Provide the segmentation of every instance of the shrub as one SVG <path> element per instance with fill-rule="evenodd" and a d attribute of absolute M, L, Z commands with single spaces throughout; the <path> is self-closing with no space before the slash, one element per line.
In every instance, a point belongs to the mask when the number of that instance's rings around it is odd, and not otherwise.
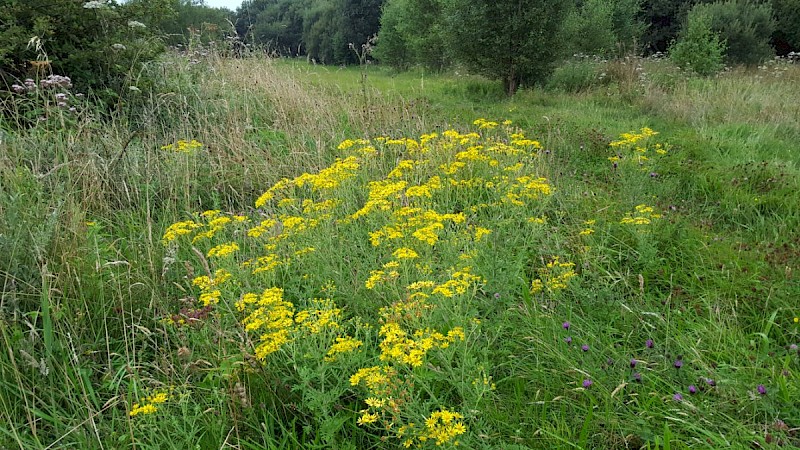
<path fill-rule="evenodd" d="M 771 37 L 776 27 L 776 23 L 772 16 L 772 9 L 769 3 L 754 2 L 750 0 L 728 0 L 705 4 L 699 4 L 694 7 L 690 14 L 704 14 L 711 18 L 711 29 L 719 34 L 728 46 L 725 55 L 726 64 L 737 64 L 756 65 L 773 56 L 774 52 L 770 44 Z"/>
<path fill-rule="evenodd" d="M 108 105 L 116 102 L 120 93 L 134 80 L 143 64 L 156 58 L 163 50 L 163 44 L 157 39 L 148 19 L 152 8 L 157 8 L 157 1 L 147 5 L 135 2 L 119 6 L 112 2 L 98 0 L 53 2 L 41 0 L 32 0 L 24 2 L 13 2 L 0 6 L 0 22 L 14 25 L 0 27 L 0 77 L 7 87 L 26 78 L 42 79 L 51 74 L 69 76 L 77 91 L 95 93 Z"/>
<path fill-rule="evenodd" d="M 680 67 L 697 73 L 701 75 L 710 75 L 722 70 L 725 47 L 718 34 L 711 30 L 711 16 L 699 9 L 693 9 L 688 16 L 687 22 L 678 40 L 672 44 L 669 50 L 670 58 Z"/>

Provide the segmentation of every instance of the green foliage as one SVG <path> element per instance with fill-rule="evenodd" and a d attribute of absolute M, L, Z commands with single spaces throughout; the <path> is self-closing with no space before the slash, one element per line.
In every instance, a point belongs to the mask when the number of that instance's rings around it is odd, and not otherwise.
<path fill-rule="evenodd" d="M 561 32 L 568 52 L 608 56 L 619 56 L 634 50 L 646 26 L 638 17 L 641 7 L 641 0 L 616 0 L 612 1 L 592 0 L 586 0 L 570 13 L 566 18 Z"/>
<path fill-rule="evenodd" d="M 487 0 L 445 0 L 444 14 L 446 18 L 444 26 L 448 46 L 456 62 L 463 64 L 469 71 L 502 81 L 508 95 L 514 94 L 521 84 L 533 84 L 546 79 L 561 54 L 558 32 L 569 9 L 569 1 L 520 0 L 511 2 L 498 2 Z"/>
<path fill-rule="evenodd" d="M 388 0 L 383 7 L 381 17 L 381 25 L 374 53 L 375 58 L 382 63 L 397 69 L 402 70 L 408 69 L 414 60 L 413 55 L 409 47 L 408 36 L 406 35 L 407 27 L 407 19 L 406 15 L 408 0 Z"/>
<path fill-rule="evenodd" d="M 701 75 L 711 75 L 720 71 L 723 66 L 723 60 L 726 46 L 717 33 L 712 30 L 712 18 L 702 9 L 693 9 L 688 18 L 687 24 L 680 37 L 669 49 L 669 56 L 679 67 L 690 70 Z"/>
<path fill-rule="evenodd" d="M 779 51 L 784 54 L 790 51 L 800 51 L 800 0 L 772 0 L 772 7 L 776 23 L 776 29 L 773 35 L 774 42 Z"/>
<path fill-rule="evenodd" d="M 238 34 L 245 37 L 248 43 L 263 46 L 279 54 L 295 56 L 303 55 L 317 62 L 328 64 L 350 64 L 358 62 L 358 58 L 351 48 L 351 44 L 358 49 L 379 31 L 382 0 L 251 0 L 243 3 L 236 13 L 236 26 Z"/>
<path fill-rule="evenodd" d="M 209 7 L 191 0 L 171 0 L 169 7 L 174 13 L 162 17 L 154 24 L 165 36 L 165 43 L 169 45 L 191 45 L 199 43 L 222 42 L 231 27 L 227 20 L 232 17 L 232 12 L 226 9 Z"/>
<path fill-rule="evenodd" d="M 42 0 L 4 2 L 0 8 L 0 18 L 4 19 L 0 32 L 0 75 L 7 86 L 29 77 L 36 81 L 50 74 L 69 76 L 78 91 L 84 92 L 91 91 L 110 105 L 130 85 L 137 83 L 137 75 L 142 66 L 156 57 L 163 51 L 163 44 L 154 36 L 155 32 L 152 26 L 156 18 L 170 12 L 169 5 L 159 2 L 131 2 L 123 5 L 102 1 L 73 1 L 53 2 Z"/>
<path fill-rule="evenodd" d="M 442 11 L 443 5 L 442 0 L 389 0 L 384 6 L 382 17 L 382 26 L 378 36 L 378 44 L 376 48 L 376 57 L 383 62 L 398 68 L 412 64 L 418 64 L 432 71 L 439 71 L 448 65 L 449 61 L 445 45 L 445 38 L 442 27 L 443 22 Z"/>
<path fill-rule="evenodd" d="M 670 44 L 676 39 L 689 11 L 700 0 L 643 0 L 641 18 L 648 25 L 643 36 L 643 47 L 649 52 L 666 52 Z"/>
<path fill-rule="evenodd" d="M 772 15 L 772 10 L 769 3 L 750 0 L 720 0 L 713 3 L 695 5 L 691 13 L 703 14 L 711 18 L 711 29 L 718 33 L 727 46 L 725 56 L 727 64 L 737 64 L 756 65 L 773 56 L 775 51 L 770 47 L 770 39 L 775 29 L 775 22 Z"/>

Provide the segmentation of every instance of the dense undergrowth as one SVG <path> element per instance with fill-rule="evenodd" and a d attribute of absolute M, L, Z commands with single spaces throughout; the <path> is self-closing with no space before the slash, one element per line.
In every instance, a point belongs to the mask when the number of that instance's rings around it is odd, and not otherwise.
<path fill-rule="evenodd" d="M 0 134 L 0 255 L 2 338 L 6 348 L 0 357 L 0 446 L 27 448 L 379 448 L 426 447 L 501 448 L 789 448 L 800 445 L 798 283 L 798 118 L 797 66 L 777 65 L 705 79 L 686 78 L 663 61 L 622 60 L 589 66 L 596 74 L 578 89 L 524 90 L 510 100 L 478 78 L 413 73 L 393 74 L 370 68 L 339 70 L 286 61 L 212 59 L 193 66 L 176 57 L 162 63 L 171 94 L 136 99 L 141 113 L 102 123 L 83 108 L 63 117 L 56 111 L 30 129 Z"/>

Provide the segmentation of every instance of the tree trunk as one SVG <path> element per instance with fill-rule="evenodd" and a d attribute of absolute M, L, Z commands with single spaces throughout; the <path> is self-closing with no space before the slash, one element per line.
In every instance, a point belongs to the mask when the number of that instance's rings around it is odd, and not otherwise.
<path fill-rule="evenodd" d="M 520 81 L 519 77 L 512 68 L 512 70 L 503 81 L 504 87 L 506 93 L 509 97 L 514 95 L 519 87 Z"/>

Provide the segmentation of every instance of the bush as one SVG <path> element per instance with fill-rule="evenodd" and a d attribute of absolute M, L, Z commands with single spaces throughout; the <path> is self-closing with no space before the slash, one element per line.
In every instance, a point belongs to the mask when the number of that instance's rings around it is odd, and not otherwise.
<path fill-rule="evenodd" d="M 26 77 L 37 81 L 53 74 L 68 76 L 77 91 L 94 93 L 108 105 L 116 103 L 121 92 L 134 82 L 142 65 L 156 58 L 163 50 L 163 44 L 155 36 L 150 16 L 163 10 L 158 2 L 143 3 L 134 1 L 118 7 L 115 3 L 98 0 L 88 1 L 61 1 L 32 0 L 24 2 L 6 2 L 0 8 L 0 23 L 13 25 L 0 27 L 0 77 L 5 86 L 21 83 Z"/>
<path fill-rule="evenodd" d="M 673 43 L 669 50 L 670 58 L 682 69 L 690 70 L 701 75 L 711 75 L 720 71 L 723 67 L 723 59 L 725 51 L 725 45 L 721 40 L 718 34 L 711 30 L 711 18 L 705 11 L 698 9 L 693 9 L 688 16 L 687 22 L 677 42 Z"/>
<path fill-rule="evenodd" d="M 770 44 L 771 37 L 777 26 L 772 15 L 772 8 L 769 3 L 756 2 L 749 0 L 727 0 L 706 4 L 699 4 L 694 7 L 690 14 L 704 14 L 711 18 L 711 29 L 719 34 L 728 46 L 725 55 L 726 64 L 735 64 L 756 65 L 774 56 L 774 52 Z"/>

